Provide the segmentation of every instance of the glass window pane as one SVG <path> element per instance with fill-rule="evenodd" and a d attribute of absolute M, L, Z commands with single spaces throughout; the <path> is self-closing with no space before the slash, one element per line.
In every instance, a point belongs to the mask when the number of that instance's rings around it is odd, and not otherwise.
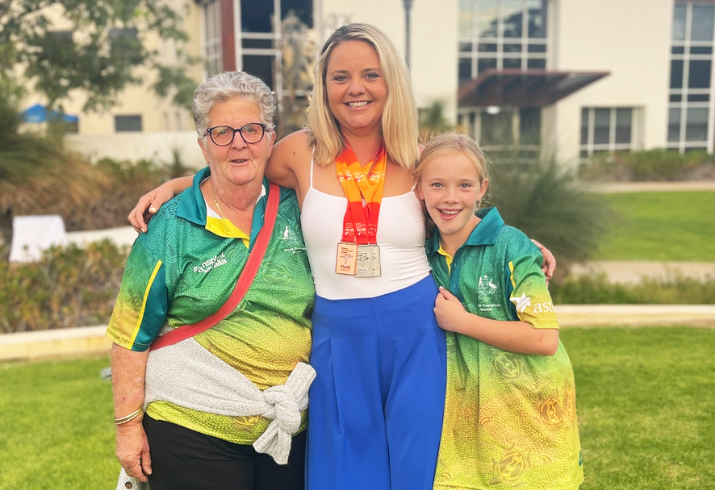
<path fill-rule="evenodd" d="M 458 66 L 458 72 L 459 84 L 472 78 L 472 58 L 460 58 Z"/>
<path fill-rule="evenodd" d="M 585 146 L 588 142 L 588 135 L 589 113 L 589 109 L 583 108 L 581 112 L 581 144 Z"/>
<path fill-rule="evenodd" d="M 546 51 L 546 45 L 544 44 L 530 44 L 527 50 L 531 53 L 545 53 Z"/>
<path fill-rule="evenodd" d="M 243 55 L 242 60 L 242 70 L 261 79 L 269 88 L 273 89 L 274 85 L 273 75 L 274 57 L 269 56 Z"/>
<path fill-rule="evenodd" d="M 610 128 L 610 117 L 611 109 L 595 109 L 594 136 L 594 144 L 609 144 Z"/>
<path fill-rule="evenodd" d="M 528 69 L 545 69 L 546 67 L 546 60 L 544 59 L 528 59 Z"/>
<path fill-rule="evenodd" d="M 680 139 L 680 128 L 681 108 L 669 108 L 668 134 L 668 142 L 678 142 Z"/>
<path fill-rule="evenodd" d="M 260 2 L 240 2 L 241 6 L 241 32 L 261 32 L 265 33 L 272 32 L 272 20 L 274 12 L 274 2 L 270 1 L 264 1 Z"/>
<path fill-rule="evenodd" d="M 497 66 L 497 60 L 493 58 L 480 58 L 478 61 L 478 74 L 482 73 L 488 69 L 495 69 Z"/>
<path fill-rule="evenodd" d="M 671 103 L 672 102 L 681 102 L 682 100 L 682 95 L 680 94 L 671 94 L 669 99 Z"/>
<path fill-rule="evenodd" d="M 715 11 L 715 6 L 706 4 L 700 4 L 692 3 L 692 10 L 691 40 L 696 41 L 709 41 L 713 40 L 713 26 Z"/>
<path fill-rule="evenodd" d="M 528 38 L 546 38 L 547 0 L 527 0 L 528 18 Z"/>
<path fill-rule="evenodd" d="M 712 47 L 700 46 L 694 46 L 690 48 L 690 53 L 693 54 L 712 54 Z"/>
<path fill-rule="evenodd" d="M 479 142 L 480 146 L 500 146 L 513 144 L 513 125 L 512 127 L 513 113 L 510 111 L 502 110 L 498 113 L 492 116 L 486 112 L 481 112 L 481 138 Z"/>
<path fill-rule="evenodd" d="M 521 64 L 521 58 L 505 58 L 503 61 L 503 68 L 506 69 L 521 69 L 522 65 Z"/>
<path fill-rule="evenodd" d="M 523 11 L 523 4 L 521 0 L 503 0 L 502 9 L 503 7 L 503 15 L 504 31 L 503 36 L 506 38 L 517 38 L 522 37 Z"/>
<path fill-rule="evenodd" d="M 687 98 L 688 103 L 689 102 L 708 102 L 709 100 L 709 94 L 689 94 Z"/>
<path fill-rule="evenodd" d="M 473 18 L 472 13 L 472 0 L 459 0 L 458 33 L 460 38 L 472 38 L 472 33 Z"/>
<path fill-rule="evenodd" d="M 520 44 L 504 44 L 503 47 L 503 52 L 512 53 L 520 53 L 522 49 L 522 45 Z"/>
<path fill-rule="evenodd" d="M 483 52 L 496 53 L 497 51 L 497 44 L 493 43 L 479 43 L 478 48 L 479 52 Z"/>
<path fill-rule="evenodd" d="M 673 35 L 672 39 L 675 41 L 685 41 L 685 33 L 686 15 L 687 5 L 683 3 L 675 4 L 674 12 L 673 31 Z"/>
<path fill-rule="evenodd" d="M 120 116 L 118 115 L 114 117 L 115 121 L 115 132 L 138 132 L 142 131 L 142 115 Z"/>
<path fill-rule="evenodd" d="M 486 37 L 497 37 L 498 19 L 498 5 L 497 0 L 479 0 L 479 7 L 478 19 L 479 31 L 479 37 L 485 38 Z"/>
<path fill-rule="evenodd" d="M 672 47 L 672 54 L 684 54 L 684 47 L 682 46 L 676 46 Z"/>
<path fill-rule="evenodd" d="M 708 117 L 708 108 L 690 108 L 687 110 L 686 131 L 686 141 L 707 141 Z"/>
<path fill-rule="evenodd" d="M 627 143 L 631 143 L 632 135 L 632 109 L 628 108 L 616 109 L 616 126 L 615 143 L 619 144 L 620 143 L 626 144 Z"/>
<path fill-rule="evenodd" d="M 537 108 L 520 109 L 520 145 L 540 145 L 541 125 L 541 110 Z"/>
<path fill-rule="evenodd" d="M 471 53 L 473 49 L 473 44 L 470 42 L 463 42 L 459 43 L 459 51 L 465 53 Z"/>
<path fill-rule="evenodd" d="M 683 88 L 683 60 L 671 60 L 671 73 L 670 88 L 672 89 Z"/>
<path fill-rule="evenodd" d="M 711 60 L 689 60 L 689 73 L 688 88 L 710 88 L 711 72 Z"/>

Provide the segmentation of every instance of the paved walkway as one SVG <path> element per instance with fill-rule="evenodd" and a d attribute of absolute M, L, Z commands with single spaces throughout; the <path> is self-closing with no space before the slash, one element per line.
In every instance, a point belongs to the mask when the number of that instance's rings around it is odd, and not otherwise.
<path fill-rule="evenodd" d="M 668 182 L 619 182 L 597 183 L 588 184 L 595 192 L 606 193 L 647 192 L 671 192 L 694 191 L 715 191 L 715 181 L 670 181 Z"/>
<path fill-rule="evenodd" d="M 665 262 L 643 261 L 594 261 L 575 264 L 571 267 L 570 273 L 576 276 L 591 275 L 600 273 L 605 274 L 611 283 L 640 283 L 644 277 L 655 279 L 665 279 L 677 276 L 699 279 L 700 280 L 711 279 L 715 280 L 715 263 L 703 262 Z"/>

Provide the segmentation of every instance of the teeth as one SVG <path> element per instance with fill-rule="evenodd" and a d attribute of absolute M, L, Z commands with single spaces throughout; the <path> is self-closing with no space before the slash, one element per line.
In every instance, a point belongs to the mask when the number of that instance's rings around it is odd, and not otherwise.
<path fill-rule="evenodd" d="M 362 107 L 366 105 L 367 105 L 368 102 L 366 101 L 363 101 L 359 102 L 351 102 L 347 104 L 351 107 Z"/>
<path fill-rule="evenodd" d="M 450 215 L 454 215 L 458 213 L 459 211 L 460 210 L 455 211 L 451 211 L 443 210 L 441 211 L 443 214 Z"/>

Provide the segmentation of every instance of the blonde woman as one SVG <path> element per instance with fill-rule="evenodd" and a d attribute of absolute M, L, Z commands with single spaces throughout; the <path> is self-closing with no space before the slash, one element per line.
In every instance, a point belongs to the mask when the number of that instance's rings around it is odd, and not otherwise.
<path fill-rule="evenodd" d="M 445 396 L 445 333 L 437 326 L 432 309 L 437 291 L 424 250 L 425 231 L 420 203 L 413 191 L 413 173 L 419 151 L 417 143 L 417 112 L 406 66 L 385 35 L 370 25 L 352 24 L 340 28 L 326 41 L 316 68 L 315 84 L 307 129 L 287 136 L 275 147 L 266 171 L 269 180 L 295 190 L 302 210 L 301 221 L 317 295 L 313 318 L 313 342 L 311 363 L 318 375 L 312 386 L 306 474 L 307 488 L 313 490 L 358 489 L 431 490 L 437 459 Z M 144 211 L 156 212 L 158 206 L 187 185 L 186 181 L 172 181 L 143 197 L 129 218 L 136 229 L 145 230 Z"/>

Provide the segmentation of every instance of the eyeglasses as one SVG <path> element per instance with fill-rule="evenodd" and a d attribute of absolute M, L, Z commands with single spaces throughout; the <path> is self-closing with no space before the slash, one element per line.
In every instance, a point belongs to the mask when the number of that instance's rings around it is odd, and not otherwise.
<path fill-rule="evenodd" d="M 236 133 L 239 133 L 244 142 L 251 144 L 260 142 L 263 138 L 266 130 L 266 124 L 256 123 L 250 123 L 240 128 L 232 128 L 229 126 L 215 126 L 206 130 L 214 144 L 221 146 L 226 146 L 231 144 L 234 139 Z"/>

